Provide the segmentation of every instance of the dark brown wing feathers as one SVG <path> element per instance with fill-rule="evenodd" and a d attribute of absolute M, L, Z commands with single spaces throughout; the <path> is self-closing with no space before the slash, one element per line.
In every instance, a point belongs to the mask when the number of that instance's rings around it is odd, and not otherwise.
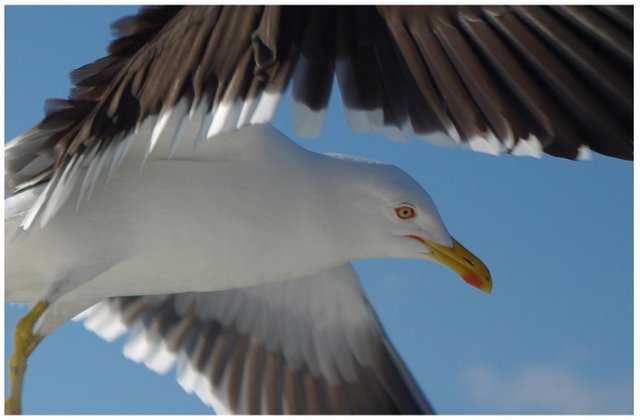
<path fill-rule="evenodd" d="M 183 315 L 178 315 L 175 308 L 177 295 L 168 295 L 159 299 L 155 297 L 133 297 L 111 298 L 106 302 L 121 318 L 126 325 L 134 328 L 133 336 L 144 330 L 146 342 L 157 348 L 164 342 L 170 352 L 184 355 L 195 370 L 204 376 L 214 392 L 233 413 L 343 414 L 412 413 L 431 412 L 428 403 L 418 401 L 409 386 L 415 386 L 413 380 L 389 343 L 381 336 L 371 336 L 366 349 L 372 354 L 373 368 L 362 366 L 355 358 L 351 361 L 355 370 L 355 381 L 351 383 L 344 381 L 329 383 L 324 377 L 314 375 L 307 364 L 291 365 L 285 361 L 281 352 L 268 350 L 262 343 L 230 326 L 225 327 L 216 320 L 202 320 L 190 310 Z"/>
<path fill-rule="evenodd" d="M 495 6 L 485 7 L 453 6 L 345 6 L 196 6 L 188 7 L 144 7 L 137 16 L 124 18 L 114 24 L 115 39 L 109 47 L 109 55 L 71 73 L 74 85 L 69 100 L 56 102 L 38 128 L 48 130 L 46 139 L 33 130 L 20 139 L 32 146 L 26 156 L 7 155 L 8 186 L 12 188 L 36 178 L 45 179 L 79 153 L 100 142 L 102 148 L 120 140 L 147 117 L 169 111 L 183 98 L 192 110 L 201 104 L 208 110 L 259 99 L 263 93 L 282 94 L 295 72 L 293 98 L 315 112 L 326 108 L 335 73 L 346 108 L 363 112 L 371 127 L 353 127 L 357 130 L 383 130 L 393 125 L 406 135 L 443 132 L 460 144 L 484 137 L 491 152 L 517 152 L 520 139 L 538 138 L 546 153 L 576 159 L 581 145 L 620 159 L 633 158 L 633 12 L 630 6 Z M 19 173 L 37 153 L 55 155 L 55 163 L 36 176 Z M 221 129 L 249 123 L 249 119 L 232 121 Z"/>

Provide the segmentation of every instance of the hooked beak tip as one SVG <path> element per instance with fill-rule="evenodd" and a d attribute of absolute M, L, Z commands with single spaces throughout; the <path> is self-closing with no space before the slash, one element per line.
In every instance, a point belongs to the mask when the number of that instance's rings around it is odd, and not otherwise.
<path fill-rule="evenodd" d="M 470 271 L 461 274 L 462 279 L 468 284 L 488 294 L 490 294 L 492 290 L 492 284 L 491 280 L 487 281 L 482 281 L 484 280 L 474 273 Z"/>

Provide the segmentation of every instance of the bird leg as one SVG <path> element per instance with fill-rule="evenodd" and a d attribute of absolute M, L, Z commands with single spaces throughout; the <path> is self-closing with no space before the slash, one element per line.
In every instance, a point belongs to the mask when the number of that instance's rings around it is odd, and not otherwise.
<path fill-rule="evenodd" d="M 23 380 L 27 365 L 27 359 L 43 337 L 33 333 L 33 326 L 48 306 L 47 300 L 41 300 L 23 317 L 17 322 L 14 334 L 14 351 L 9 362 L 9 375 L 10 389 L 9 396 L 5 402 L 5 414 L 21 414 L 21 401 Z"/>

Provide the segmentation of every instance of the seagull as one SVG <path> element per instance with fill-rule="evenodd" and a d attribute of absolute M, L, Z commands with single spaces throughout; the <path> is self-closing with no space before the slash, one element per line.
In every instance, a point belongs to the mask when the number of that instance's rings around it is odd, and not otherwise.
<path fill-rule="evenodd" d="M 492 284 L 486 267 L 449 235 L 429 195 L 399 168 L 365 160 L 307 152 L 267 125 L 291 78 L 296 129 L 303 134 L 316 136 L 335 71 L 353 131 L 376 130 L 388 136 L 420 135 L 431 141 L 493 153 L 550 154 L 577 159 L 589 149 L 621 158 L 631 158 L 631 110 L 628 39 L 613 36 L 630 28 L 629 15 L 619 8 L 372 8 L 187 7 L 142 9 L 139 15 L 115 23 L 121 37 L 110 46 L 110 55 L 71 74 L 76 86 L 69 100 L 49 102 L 46 119 L 5 146 L 8 189 L 12 195 L 5 203 L 6 299 L 35 305 L 25 320 L 27 333 L 38 320 L 35 335 L 24 344 L 26 356 L 39 340 L 82 311 L 86 324 L 107 339 L 134 327 L 127 355 L 163 372 L 177 359 L 181 385 L 221 412 L 431 412 L 431 408 L 384 335 L 349 263 L 354 259 L 378 257 L 430 258 L 451 268 L 470 284 L 488 292 Z M 522 22 L 561 37 L 558 47 L 578 63 L 571 67 L 564 61 L 532 74 L 555 50 L 536 50 L 542 41 L 517 31 Z M 570 29 L 580 32 L 595 14 L 606 24 L 589 34 L 605 46 L 584 51 L 585 41 L 551 23 L 575 22 Z M 575 93 L 564 104 L 553 101 L 525 82 L 535 82 L 561 89 L 559 79 Z M 488 26 L 515 43 L 515 52 L 495 43 Z M 484 56 L 464 43 L 463 34 L 481 45 L 480 51 L 496 60 L 489 70 Z M 524 63 L 514 62 L 520 41 L 534 52 Z M 360 30 L 372 43 L 361 45 Z M 432 41 L 440 50 L 422 49 Z M 489 109 L 477 106 L 491 98 Z M 318 29 L 328 23 L 335 31 Z M 414 49 L 405 41 L 410 32 Z M 444 69 L 458 70 L 452 78 Z"/>

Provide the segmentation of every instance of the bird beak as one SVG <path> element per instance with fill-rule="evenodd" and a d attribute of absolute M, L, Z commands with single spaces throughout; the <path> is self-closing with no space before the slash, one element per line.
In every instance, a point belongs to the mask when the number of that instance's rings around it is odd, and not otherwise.
<path fill-rule="evenodd" d="M 490 273 L 484 263 L 454 239 L 452 237 L 452 243 L 451 247 L 444 246 L 424 239 L 416 235 L 407 235 L 407 237 L 418 241 L 425 245 L 429 251 L 428 256 L 457 273 L 465 282 L 489 294 L 492 289 L 492 282 Z"/>

